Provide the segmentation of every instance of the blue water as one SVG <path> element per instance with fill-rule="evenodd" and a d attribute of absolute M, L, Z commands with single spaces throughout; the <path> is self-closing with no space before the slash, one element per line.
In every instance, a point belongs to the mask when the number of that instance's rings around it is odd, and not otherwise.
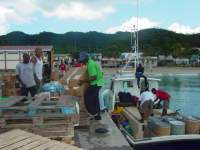
<path fill-rule="evenodd" d="M 161 80 L 159 83 L 159 88 L 165 90 L 170 93 L 171 96 L 170 107 L 173 110 L 181 109 L 180 113 L 184 115 L 195 116 L 199 116 L 200 118 L 200 75 L 170 75 L 164 76 L 165 75 L 157 77 L 161 79 Z"/>

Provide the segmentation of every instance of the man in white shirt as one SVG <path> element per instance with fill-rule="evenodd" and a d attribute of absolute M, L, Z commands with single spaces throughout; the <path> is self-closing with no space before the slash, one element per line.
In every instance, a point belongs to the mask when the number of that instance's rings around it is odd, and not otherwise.
<path fill-rule="evenodd" d="M 29 91 L 31 95 L 33 98 L 37 91 L 36 88 L 36 83 L 34 77 L 33 65 L 34 64 L 30 63 L 30 56 L 28 54 L 24 54 L 23 57 L 23 62 L 18 64 L 17 63 L 16 70 L 16 76 L 21 85 L 21 95 L 24 96 L 28 96 Z"/>
<path fill-rule="evenodd" d="M 146 121 L 151 114 L 152 114 L 153 106 L 154 95 L 147 89 L 149 88 L 146 88 L 143 92 L 142 90 L 139 100 L 139 109 L 141 116 L 142 117 L 141 122 L 144 122 L 145 119 Z"/>
<path fill-rule="evenodd" d="M 34 65 L 34 70 L 36 83 L 38 88 L 38 93 L 40 90 L 42 85 L 43 75 L 43 64 L 42 55 L 43 53 L 41 48 L 36 48 L 35 51 L 35 55 L 36 61 Z"/>

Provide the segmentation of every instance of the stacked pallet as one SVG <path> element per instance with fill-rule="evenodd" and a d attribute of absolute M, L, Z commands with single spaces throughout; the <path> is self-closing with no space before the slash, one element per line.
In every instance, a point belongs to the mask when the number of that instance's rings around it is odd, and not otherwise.
<path fill-rule="evenodd" d="M 79 117 L 76 105 L 77 105 L 75 101 L 74 102 L 70 96 L 63 95 L 56 101 L 51 101 L 47 95 L 40 95 L 33 101 L 29 100 L 24 97 L 12 97 L 8 100 L 0 102 L 0 124 L 1 132 L 7 131 L 11 129 L 15 129 L 17 128 L 26 130 L 47 137 L 51 138 L 62 137 L 74 137 L 74 125 L 79 123 Z"/>
<path fill-rule="evenodd" d="M 81 148 L 67 144 L 62 143 L 57 141 L 51 140 L 47 138 L 21 130 L 13 130 L 6 133 L 0 135 L 0 149 L 5 150 L 17 150 L 15 149 L 24 150 L 62 150 L 81 150 Z"/>

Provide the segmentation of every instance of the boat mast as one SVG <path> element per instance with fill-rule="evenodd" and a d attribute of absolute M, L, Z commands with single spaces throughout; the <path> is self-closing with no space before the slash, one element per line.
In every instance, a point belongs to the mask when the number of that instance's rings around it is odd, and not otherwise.
<path fill-rule="evenodd" d="M 139 63 L 139 39 L 138 41 L 139 33 L 138 35 L 139 31 L 139 0 L 137 0 L 137 19 L 136 24 L 133 25 L 133 27 L 130 32 L 131 38 L 131 49 L 134 54 L 134 58 L 135 60 L 134 65 L 136 71 L 137 66 Z M 129 58 L 127 63 L 126 64 L 122 69 L 122 73 L 125 70 L 131 61 L 131 58 Z"/>
<path fill-rule="evenodd" d="M 137 0 L 137 19 L 136 24 L 133 25 L 133 29 L 131 31 L 131 47 L 134 54 L 135 62 L 134 61 L 135 67 L 135 71 L 137 67 L 137 66 L 139 63 L 139 39 L 138 41 L 139 33 L 138 35 L 139 29 L 139 0 Z M 133 41 L 134 39 L 134 43 Z"/>
<path fill-rule="evenodd" d="M 139 0 L 137 0 L 137 18 L 136 31 L 136 51 L 137 57 L 136 55 L 137 59 L 137 64 L 139 64 L 139 39 L 138 41 L 139 37 L 139 33 L 138 35 L 139 29 Z"/>

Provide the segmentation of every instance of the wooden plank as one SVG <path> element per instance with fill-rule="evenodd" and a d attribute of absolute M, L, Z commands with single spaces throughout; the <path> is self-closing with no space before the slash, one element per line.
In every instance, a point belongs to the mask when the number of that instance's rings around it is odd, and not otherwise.
<path fill-rule="evenodd" d="M 51 141 L 49 140 L 48 142 L 39 146 L 32 149 L 33 150 L 45 150 L 50 148 L 61 143 L 57 142 L 58 141 Z"/>
<path fill-rule="evenodd" d="M 57 112 L 53 113 L 38 113 L 35 115 L 33 116 L 36 117 L 50 118 L 57 117 L 68 118 L 68 117 L 76 115 L 76 114 L 65 115 L 61 113 Z M 2 117 L 5 119 L 32 119 L 32 117 L 28 116 L 26 115 L 28 114 L 10 114 L 12 115 L 7 114 Z"/>
<path fill-rule="evenodd" d="M 41 95 L 38 97 L 33 101 L 29 104 L 29 107 L 35 107 L 39 106 L 42 102 L 48 98 L 48 96 L 46 95 Z"/>
<path fill-rule="evenodd" d="M 7 146 L 1 149 L 2 150 L 9 150 L 16 149 L 31 143 L 35 141 L 36 141 L 40 140 L 38 138 L 40 137 L 32 134 L 32 136 L 17 142 L 13 144 Z"/>
<path fill-rule="evenodd" d="M 0 143 L 0 148 L 1 148 L 11 145 L 20 141 L 22 141 L 26 139 L 31 137 L 32 136 L 34 135 L 32 134 L 27 134 L 29 133 L 22 135 L 24 136 L 19 136 L 15 138 L 9 139 L 11 140 L 4 141 Z"/>
<path fill-rule="evenodd" d="M 60 142 L 48 139 L 34 134 L 19 130 L 14 130 L 7 133 L 0 135 L 1 136 L 0 143 L 0 149 L 3 150 L 15 150 L 13 149 L 20 150 L 43 150 L 47 149 L 56 150 L 67 150 L 69 149 L 74 150 L 78 149 L 77 147 L 70 145 L 65 144 Z M 12 133 L 17 133 L 18 135 L 17 137 L 13 136 L 10 137 L 13 137 L 9 140 L 4 139 L 4 135 L 7 139 L 9 136 L 10 135 L 14 134 Z M 3 139 L 5 140 L 2 140 Z"/>
<path fill-rule="evenodd" d="M 13 130 L 9 132 L 4 133 L 0 135 L 0 136 L 1 141 L 3 139 L 10 138 L 21 135 L 26 133 L 26 132 L 18 129 L 14 129 L 16 130 Z"/>
<path fill-rule="evenodd" d="M 51 140 L 44 138 L 40 138 L 42 139 L 38 138 L 38 140 L 31 143 L 23 146 L 19 148 L 16 149 L 23 150 L 29 150 L 40 146 L 44 144 L 49 142 Z"/>
<path fill-rule="evenodd" d="M 0 103 L 0 108 L 6 108 L 12 106 L 17 103 L 24 99 L 26 97 L 24 96 L 13 96 L 8 99 L 10 100 L 2 101 Z"/>

